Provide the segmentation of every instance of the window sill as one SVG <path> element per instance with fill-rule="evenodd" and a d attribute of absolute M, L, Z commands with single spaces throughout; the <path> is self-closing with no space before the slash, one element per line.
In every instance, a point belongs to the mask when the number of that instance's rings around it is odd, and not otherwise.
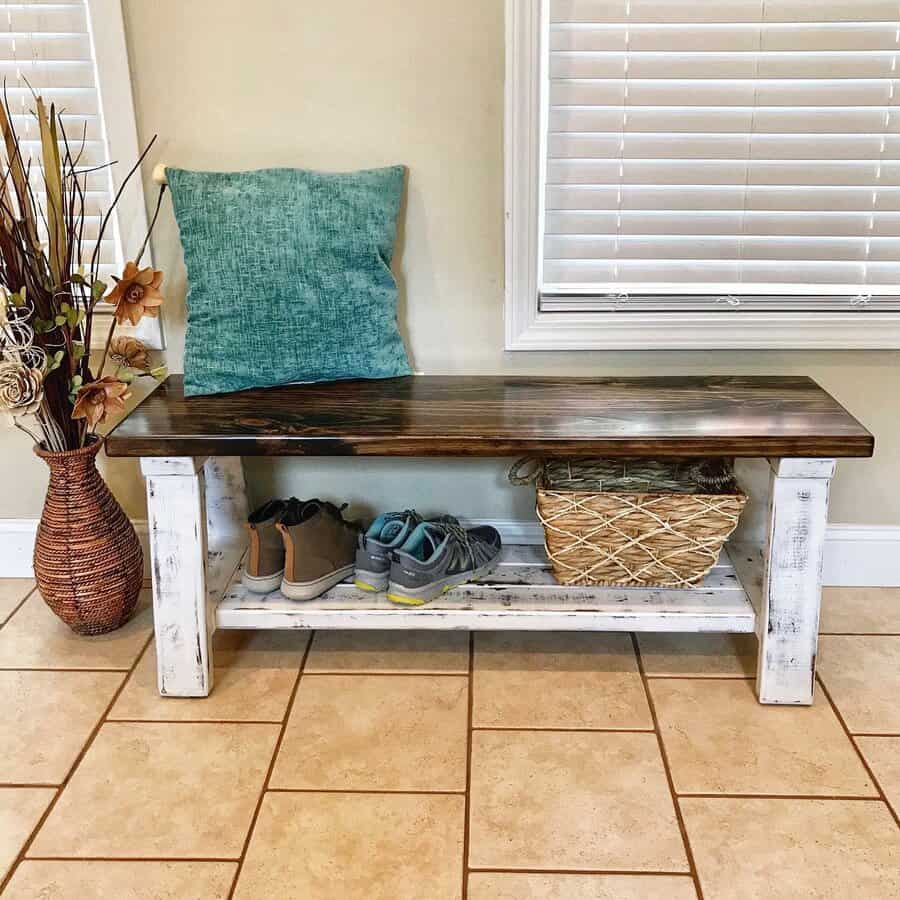
<path fill-rule="evenodd" d="M 506 351 L 598 350 L 757 349 L 810 350 L 900 349 L 900 313 L 878 313 L 867 311 L 832 313 L 757 313 L 724 311 L 712 313 L 667 313 L 603 312 L 583 313 L 535 312 L 528 316 L 511 315 L 507 305 Z"/>

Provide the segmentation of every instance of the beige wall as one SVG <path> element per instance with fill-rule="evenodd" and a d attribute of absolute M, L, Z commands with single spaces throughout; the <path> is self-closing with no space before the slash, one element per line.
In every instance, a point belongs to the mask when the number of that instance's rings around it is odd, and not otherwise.
<path fill-rule="evenodd" d="M 253 0 L 123 0 L 141 142 L 156 132 L 161 136 L 153 159 L 184 167 L 230 169 L 278 165 L 346 169 L 404 162 L 410 169 L 408 206 L 398 264 L 402 293 L 401 317 L 417 369 L 430 373 L 675 374 L 698 373 L 807 374 L 821 381 L 877 435 L 877 459 L 840 464 L 831 515 L 832 522 L 900 524 L 900 423 L 900 354 L 889 352 L 816 353 L 695 352 L 507 354 L 503 350 L 503 0 Z M 425 509 L 450 509 L 469 516 L 508 518 L 528 515 L 528 492 L 506 488 L 502 464 L 453 461 L 375 462 L 290 460 L 276 463 L 253 461 L 248 468 L 255 497 L 291 493 L 351 499 L 371 507 L 418 504 Z M 19 435 L 0 437 L 0 465 L 4 474 L 0 516 L 37 516 L 46 476 Z M 176 227 L 167 202 L 155 236 L 156 264 L 167 272 L 169 362 L 178 371 L 182 359 L 185 279 Z M 111 464 L 108 477 L 132 516 L 143 516 L 142 484 L 135 465 Z"/>

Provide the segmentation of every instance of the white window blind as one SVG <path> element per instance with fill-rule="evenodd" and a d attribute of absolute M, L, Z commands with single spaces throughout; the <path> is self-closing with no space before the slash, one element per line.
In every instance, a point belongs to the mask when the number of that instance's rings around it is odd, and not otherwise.
<path fill-rule="evenodd" d="M 78 158 L 79 169 L 91 170 L 110 161 L 100 99 L 95 55 L 86 0 L 70 2 L 49 2 L 45 0 L 0 4 L 0 70 L 13 120 L 22 141 L 22 150 L 26 160 L 32 161 L 32 180 L 39 202 L 43 203 L 39 129 L 34 114 L 34 93 L 42 96 L 48 105 L 54 103 L 61 116 L 72 155 Z M 113 182 L 109 167 L 83 175 L 86 192 L 86 215 L 83 263 L 89 266 L 103 216 L 110 208 L 113 196 Z M 110 275 L 121 271 L 124 260 L 117 218 L 115 214 L 107 224 L 100 252 L 100 277 L 109 282 Z"/>
<path fill-rule="evenodd" d="M 895 0 L 544 0 L 544 103 L 541 308 L 548 311 L 632 309 L 900 309 L 900 71 L 900 3 Z"/>

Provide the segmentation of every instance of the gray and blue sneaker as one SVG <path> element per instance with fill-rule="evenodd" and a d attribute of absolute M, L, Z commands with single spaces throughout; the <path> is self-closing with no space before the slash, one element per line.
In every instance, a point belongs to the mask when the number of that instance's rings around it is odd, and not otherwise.
<path fill-rule="evenodd" d="M 501 552 L 501 537 L 498 531 L 489 525 L 464 530 L 456 521 L 443 520 L 420 523 L 400 548 L 394 550 L 387 597 L 394 603 L 417 606 L 425 604 L 458 585 L 484 574 L 494 566 Z"/>
<path fill-rule="evenodd" d="M 392 552 L 402 546 L 412 532 L 423 520 L 414 510 L 406 510 L 402 512 L 392 512 L 383 514 L 377 517 L 368 530 L 359 535 L 356 557 L 355 586 L 365 591 L 374 592 L 385 591 L 388 586 Z"/>

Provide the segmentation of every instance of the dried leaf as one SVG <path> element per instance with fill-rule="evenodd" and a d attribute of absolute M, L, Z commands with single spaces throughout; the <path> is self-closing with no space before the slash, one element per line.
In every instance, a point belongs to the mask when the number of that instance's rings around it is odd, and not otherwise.
<path fill-rule="evenodd" d="M 60 285 L 65 281 L 66 237 L 63 189 L 57 133 L 55 107 L 51 104 L 49 118 L 42 97 L 36 97 L 36 112 L 39 124 L 42 149 L 43 171 L 46 195 L 48 236 L 49 240 L 48 259 L 55 284 Z"/>

